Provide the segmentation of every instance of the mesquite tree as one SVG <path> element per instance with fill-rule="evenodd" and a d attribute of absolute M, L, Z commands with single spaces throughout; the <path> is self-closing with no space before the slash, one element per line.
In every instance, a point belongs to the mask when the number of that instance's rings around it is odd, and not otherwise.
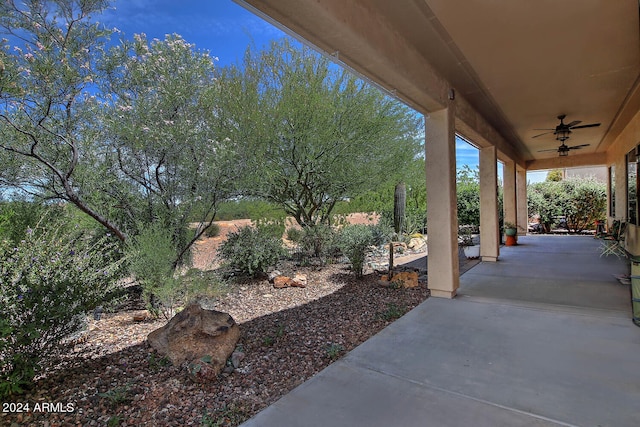
<path fill-rule="evenodd" d="M 229 76 L 236 80 L 238 105 L 243 107 L 237 120 L 244 120 L 247 141 L 254 149 L 253 177 L 248 183 L 251 194 L 276 202 L 303 227 L 329 222 L 332 211 L 337 202 L 376 187 L 383 181 L 395 178 L 418 154 L 423 121 L 413 111 L 331 63 L 325 58 L 305 47 L 297 47 L 284 40 L 272 43 L 269 51 L 258 54 L 247 53 L 243 68 L 229 69 Z"/>
<path fill-rule="evenodd" d="M 0 182 L 7 186 L 17 187 L 28 193 L 71 202 L 123 240 L 126 234 L 99 208 L 88 203 L 83 196 L 84 155 L 88 136 L 84 131 L 93 125 L 98 126 L 95 115 L 83 105 L 89 95 L 97 78 L 96 63 L 102 54 L 107 38 L 112 33 L 91 21 L 91 16 L 100 13 L 108 4 L 106 0 L 60 1 L 56 2 L 34 1 L 18 4 L 12 0 L 5 0 L 0 5 L 0 31 L 9 38 L 3 39 L 0 50 L 0 159 L 4 167 L 0 171 Z"/>
<path fill-rule="evenodd" d="M 176 36 L 149 43 L 142 35 L 129 40 L 123 38 L 117 47 L 109 50 L 105 46 L 112 33 L 93 20 L 109 3 L 104 0 L 59 0 L 55 1 L 31 1 L 21 4 L 11 1 L 0 2 L 0 30 L 7 35 L 0 48 L 0 167 L 0 185 L 19 189 L 37 197 L 72 203 L 123 241 L 153 223 L 159 223 L 173 232 L 177 266 L 197 237 L 212 221 L 217 203 L 229 194 L 232 184 L 243 169 L 245 141 L 237 135 L 237 122 L 219 107 L 228 93 L 217 80 L 213 58 Z M 190 221 L 200 221 L 199 232 L 194 234 L 188 230 Z"/>

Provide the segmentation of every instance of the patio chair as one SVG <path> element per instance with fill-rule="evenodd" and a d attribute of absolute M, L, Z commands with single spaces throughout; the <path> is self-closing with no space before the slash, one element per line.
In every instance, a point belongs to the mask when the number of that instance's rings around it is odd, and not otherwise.
<path fill-rule="evenodd" d="M 624 235 L 626 228 L 626 222 L 615 220 L 612 225 L 611 232 L 603 235 L 602 234 L 601 256 L 605 256 L 614 255 L 618 258 L 622 256 L 626 257 L 626 252 L 624 248 Z"/>

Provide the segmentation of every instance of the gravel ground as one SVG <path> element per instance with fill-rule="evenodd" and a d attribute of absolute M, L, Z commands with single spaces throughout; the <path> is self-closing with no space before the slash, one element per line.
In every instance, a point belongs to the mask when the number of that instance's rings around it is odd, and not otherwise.
<path fill-rule="evenodd" d="M 382 329 L 392 321 L 426 299 L 430 293 L 425 284 L 413 289 L 392 289 L 379 286 L 376 274 L 369 274 L 359 281 L 352 275 L 345 264 L 335 264 L 321 268 L 295 268 L 296 272 L 308 275 L 307 288 L 274 289 L 265 279 L 235 283 L 228 294 L 216 303 L 215 308 L 230 313 L 239 325 L 242 334 L 238 345 L 246 355 L 239 368 L 232 372 L 223 373 L 215 380 L 207 384 L 194 383 L 188 376 L 185 366 L 172 366 L 152 351 L 146 342 L 147 334 L 165 323 L 157 320 L 134 322 L 133 317 L 142 311 L 128 311 L 104 315 L 100 321 L 89 320 L 89 329 L 66 364 L 38 381 L 33 392 L 10 403 L 29 403 L 30 413 L 0 413 L 0 425 L 85 426 L 119 425 L 152 426 L 234 426 L 249 418 Z"/>

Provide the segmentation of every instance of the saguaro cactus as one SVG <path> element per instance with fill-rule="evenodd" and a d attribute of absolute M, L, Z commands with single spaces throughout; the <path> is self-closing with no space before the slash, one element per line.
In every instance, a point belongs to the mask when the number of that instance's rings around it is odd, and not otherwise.
<path fill-rule="evenodd" d="M 399 235 L 401 234 L 404 228 L 405 221 L 406 199 L 406 186 L 403 181 L 396 185 L 395 189 L 394 198 L 394 231 Z"/>
<path fill-rule="evenodd" d="M 404 183 L 400 182 L 395 186 L 394 201 L 394 230 L 397 236 L 400 236 L 404 228 L 406 203 L 406 187 Z M 392 240 L 389 244 L 389 271 L 390 275 L 394 267 L 394 246 Z"/>

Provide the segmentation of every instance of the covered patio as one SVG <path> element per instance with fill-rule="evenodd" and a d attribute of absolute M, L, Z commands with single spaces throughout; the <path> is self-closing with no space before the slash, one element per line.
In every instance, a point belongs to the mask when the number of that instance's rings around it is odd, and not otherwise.
<path fill-rule="evenodd" d="M 640 264 L 613 257 L 600 257 L 599 241 L 590 237 L 526 237 L 528 223 L 526 178 L 529 171 L 604 165 L 608 171 L 608 223 L 618 220 L 627 224 L 623 238 L 625 253 L 640 260 L 640 216 L 638 198 L 638 160 L 640 153 L 640 8 L 637 0 L 568 0 L 563 2 L 414 0 L 236 0 L 424 115 L 428 236 L 428 284 L 432 297 L 392 325 L 246 423 L 246 426 L 513 426 L 524 425 L 640 426 L 640 331 L 632 322 L 629 289 L 615 280 L 613 274 L 640 274 Z M 481 263 L 463 275 L 459 275 L 455 140 L 458 135 L 479 149 Z M 500 246 L 500 216 L 519 227 L 519 246 Z M 503 187 L 503 212 L 498 211 L 498 184 Z M 497 163 L 503 163 L 503 175 L 499 178 Z"/>
<path fill-rule="evenodd" d="M 459 287 L 456 191 L 456 135 L 479 148 L 481 257 L 484 262 L 500 260 L 500 218 L 517 226 L 520 234 L 526 234 L 528 222 L 526 185 L 528 171 L 594 166 L 608 167 L 608 221 L 626 221 L 625 248 L 631 255 L 640 256 L 637 167 L 640 142 L 640 17 L 638 0 L 535 2 L 521 0 L 505 2 L 433 0 L 234 0 L 258 14 L 424 115 L 429 247 L 429 286 L 434 297 L 455 298 Z M 498 212 L 498 184 L 503 187 L 504 212 Z M 497 161 L 503 163 L 503 175 L 498 177 Z"/>
<path fill-rule="evenodd" d="M 438 426 L 630 426 L 640 425 L 640 373 L 638 366 L 640 351 L 640 331 L 631 321 L 629 286 L 620 284 L 612 275 L 628 272 L 628 263 L 615 257 L 600 257 L 599 240 L 588 237 L 564 236 L 522 236 L 520 246 L 502 248 L 502 262 L 482 262 L 461 276 L 461 285 L 457 299 L 430 299 L 245 423 L 245 427 L 327 426 Z"/>

